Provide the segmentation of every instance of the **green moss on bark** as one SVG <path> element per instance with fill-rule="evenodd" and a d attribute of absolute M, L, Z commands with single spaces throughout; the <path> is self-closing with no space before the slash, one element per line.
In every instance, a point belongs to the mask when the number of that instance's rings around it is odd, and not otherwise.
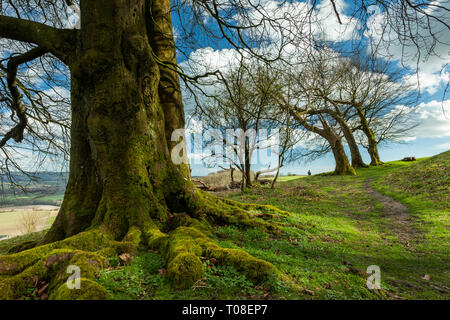
<path fill-rule="evenodd" d="M 214 241 L 196 228 L 190 227 L 179 227 L 172 232 L 168 238 L 167 247 L 163 248 L 166 253 L 166 257 L 168 261 L 168 265 L 171 270 L 168 274 L 174 283 L 182 283 L 183 287 L 192 285 L 194 281 L 200 279 L 198 264 L 200 257 L 215 258 L 219 264 L 228 265 L 232 266 L 245 275 L 251 280 L 255 282 L 263 282 L 271 277 L 275 277 L 279 275 L 279 271 L 271 264 L 263 260 L 254 257 L 242 250 L 236 249 L 226 249 L 221 247 Z M 192 266 L 182 264 L 188 264 L 192 262 Z M 197 259 L 192 258 L 197 256 Z"/>
<path fill-rule="evenodd" d="M 86 278 L 80 278 L 80 289 L 69 289 L 66 283 L 60 285 L 57 289 L 49 298 L 51 300 L 109 300 L 109 293 L 101 285 L 94 281 Z"/>
<path fill-rule="evenodd" d="M 201 278 L 204 272 L 203 264 L 198 256 L 194 254 L 188 252 L 184 252 L 179 254 L 173 259 L 169 262 L 167 269 L 167 274 L 171 280 L 174 286 L 178 288 L 186 288 L 190 287 L 194 283 Z"/>
<path fill-rule="evenodd" d="M 222 248 L 212 240 L 209 225 L 228 223 L 262 228 L 277 232 L 276 222 L 270 223 L 255 217 L 259 212 L 274 217 L 285 213 L 268 206 L 245 205 L 225 201 L 199 192 L 190 180 L 188 165 L 175 165 L 171 160 L 171 152 L 174 144 L 169 138 L 174 128 L 184 128 L 183 109 L 177 73 L 157 63 L 155 56 L 176 62 L 176 51 L 168 30 L 172 30 L 170 19 L 170 0 L 160 0 L 152 3 L 152 19 L 158 20 L 158 31 L 153 23 L 148 27 L 148 12 L 135 12 L 131 6 L 118 7 L 107 1 L 85 1 L 83 24 L 71 65 L 71 101 L 72 107 L 70 176 L 63 204 L 54 225 L 43 241 L 45 245 L 0 258 L 1 297 L 12 299 L 21 295 L 32 285 L 35 277 L 41 278 L 50 283 L 51 297 L 57 299 L 88 299 L 106 297 L 104 290 L 92 282 L 98 271 L 105 266 L 104 259 L 122 253 L 136 253 L 140 246 L 155 248 L 166 254 L 168 273 L 175 286 L 188 286 L 204 274 L 200 257 L 213 257 L 225 264 L 232 265 L 254 280 L 259 281 L 276 272 L 275 267 L 242 251 Z M 66 267 L 70 264 L 80 265 L 83 279 L 82 291 L 68 291 L 63 282 L 67 278 Z"/>

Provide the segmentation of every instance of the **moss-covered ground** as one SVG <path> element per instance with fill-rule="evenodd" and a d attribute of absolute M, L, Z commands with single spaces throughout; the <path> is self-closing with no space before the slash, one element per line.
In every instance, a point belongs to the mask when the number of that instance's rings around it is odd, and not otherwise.
<path fill-rule="evenodd" d="M 274 189 L 257 185 L 245 192 L 227 193 L 225 197 L 243 202 L 269 204 L 290 212 L 291 216 L 280 216 L 275 221 L 283 233 L 279 235 L 270 234 L 258 228 L 224 225 L 214 229 L 214 236 L 220 245 L 226 248 L 241 248 L 255 257 L 271 262 L 284 275 L 277 280 L 271 279 L 257 285 L 233 267 L 220 265 L 213 259 L 202 258 L 204 276 L 192 286 L 182 289 L 175 289 L 168 281 L 166 260 L 159 252 L 146 250 L 135 256 L 132 262 L 125 265 L 117 258 L 110 259 L 109 266 L 102 271 L 97 281 L 109 292 L 111 299 L 450 299 L 450 222 L 449 215 L 450 191 L 450 151 L 437 156 L 412 162 L 390 162 L 380 166 L 357 170 L 358 176 L 342 176 L 318 175 L 280 181 Z M 409 216 L 406 222 L 399 223 L 386 206 L 369 193 L 369 187 L 405 205 Z M 366 285 L 367 276 L 366 270 L 369 265 L 378 265 L 381 271 L 381 290 L 369 290 Z M 6 253 L 9 247 L 20 243 L 21 237 L 0 242 L 0 254 Z M 38 240 L 41 234 L 28 235 L 26 240 Z"/>

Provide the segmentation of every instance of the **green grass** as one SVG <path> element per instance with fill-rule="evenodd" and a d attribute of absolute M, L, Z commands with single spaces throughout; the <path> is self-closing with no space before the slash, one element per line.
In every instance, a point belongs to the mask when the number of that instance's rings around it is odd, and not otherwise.
<path fill-rule="evenodd" d="M 258 185 L 245 192 L 228 193 L 227 197 L 244 202 L 270 204 L 292 213 L 289 217 L 281 217 L 274 220 L 282 230 L 282 235 L 275 236 L 258 229 L 224 225 L 215 229 L 216 240 L 224 247 L 241 248 L 253 255 L 271 262 L 286 276 L 287 281 L 255 285 L 231 267 L 214 266 L 209 260 L 204 260 L 206 275 L 191 288 L 184 290 L 174 290 L 165 276 L 165 262 L 158 252 L 142 252 L 130 266 L 119 266 L 116 260 L 111 261 L 112 267 L 103 271 L 98 281 L 110 292 L 113 299 L 391 299 L 397 297 L 408 299 L 449 299 L 448 288 L 450 284 L 449 181 L 450 151 L 440 155 L 412 162 L 393 161 L 382 166 L 358 170 L 358 176 L 341 176 L 319 175 L 304 177 L 287 177 L 290 181 L 280 181 L 274 189 Z M 399 239 L 395 220 L 385 214 L 383 204 L 368 194 L 364 184 L 369 178 L 371 187 L 405 204 L 411 217 L 411 225 L 415 231 L 407 243 Z M 366 268 L 371 265 L 378 265 L 381 270 L 381 292 L 374 292 L 366 287 Z M 0 251 L 9 243 L 4 241 L 0 246 Z M 425 274 L 429 276 L 429 280 L 424 279 Z"/>
<path fill-rule="evenodd" d="M 450 231 L 450 172 L 450 151 L 428 158 L 422 159 L 416 163 L 407 166 L 403 165 L 398 169 L 386 173 L 382 179 L 375 179 L 372 184 L 374 188 L 405 204 L 416 219 L 414 226 L 422 236 L 421 240 L 417 245 L 417 250 L 440 256 L 443 260 L 448 258 L 450 251 L 450 243 L 449 239 Z M 447 284 L 449 284 L 449 274 L 447 270 Z"/>
<path fill-rule="evenodd" d="M 268 284 L 261 286 L 256 286 L 243 275 L 231 267 L 225 266 L 216 266 L 212 264 L 207 260 L 204 261 L 205 273 L 204 278 L 201 279 L 190 288 L 185 290 L 174 290 L 165 276 L 165 261 L 159 253 L 155 252 L 146 252 L 134 258 L 133 264 L 125 266 L 118 266 L 118 261 L 109 261 L 112 267 L 103 271 L 98 281 L 103 286 L 108 290 L 112 299 L 127 300 L 139 300 L 156 299 L 160 300 L 195 299 L 234 299 L 238 298 L 253 299 L 259 299 L 268 297 L 269 293 L 268 287 L 275 288 L 276 284 Z"/>
<path fill-rule="evenodd" d="M 30 233 L 26 235 L 14 237 L 6 240 L 0 241 L 0 255 L 5 254 L 7 254 L 9 249 L 15 246 L 25 242 L 28 241 L 37 241 L 41 240 L 47 231 L 48 230 L 44 230 L 39 232 Z"/>
<path fill-rule="evenodd" d="M 276 189 L 258 188 L 245 193 L 235 194 L 229 197 L 239 201 L 271 204 L 294 214 L 283 223 L 284 238 L 266 241 L 245 241 L 227 240 L 227 244 L 238 244 L 252 254 L 270 261 L 288 275 L 293 276 L 298 284 L 315 293 L 312 298 L 364 299 L 379 298 L 365 287 L 365 278 L 347 271 L 344 260 L 363 272 L 371 264 L 379 265 L 381 269 L 382 288 L 402 297 L 412 299 L 448 299 L 449 295 L 432 287 L 448 287 L 450 283 L 449 268 L 449 193 L 450 151 L 432 158 L 420 159 L 416 162 L 390 162 L 383 166 L 358 170 L 358 177 L 320 175 L 280 183 Z M 406 204 L 412 217 L 412 224 L 417 231 L 408 247 L 397 238 L 395 223 L 384 215 L 383 206 L 368 195 L 363 185 L 366 179 L 371 179 L 374 188 Z M 425 274 L 431 276 L 429 281 L 422 279 Z"/>
<path fill-rule="evenodd" d="M 382 166 L 359 170 L 357 177 L 320 175 L 307 177 L 284 177 L 274 190 L 264 186 L 257 186 L 246 192 L 228 194 L 229 198 L 245 202 L 271 204 L 293 213 L 290 217 L 275 221 L 281 225 L 283 236 L 275 237 L 257 229 L 247 229 L 234 226 L 222 226 L 216 229 L 217 240 L 224 247 L 244 249 L 253 255 L 271 262 L 290 279 L 287 283 L 267 284 L 263 286 L 255 286 L 231 268 L 216 267 L 208 268 L 204 278 L 191 289 L 180 291 L 173 290 L 165 277 L 155 270 L 140 275 L 137 283 L 146 283 L 146 276 L 155 279 L 150 285 L 143 285 L 152 293 L 141 297 L 151 299 L 358 299 L 388 299 L 396 296 L 407 299 L 449 299 L 449 294 L 438 290 L 449 286 L 449 231 L 448 206 L 449 152 L 436 157 L 410 162 L 394 161 Z M 417 231 L 407 247 L 397 236 L 394 222 L 385 215 L 382 204 L 368 194 L 364 187 L 364 181 L 371 179 L 372 187 L 406 204 L 412 217 L 412 224 Z M 379 265 L 381 270 L 381 286 L 385 291 L 377 293 L 366 288 L 366 271 L 369 265 Z M 125 288 L 130 281 L 127 276 L 119 277 L 118 287 Z M 135 265 L 117 270 L 118 274 L 127 274 Z M 163 269 L 164 263 L 158 255 L 154 257 L 161 264 L 157 267 Z M 135 293 L 125 294 L 126 298 L 140 298 Z M 113 298 L 125 298 L 117 295 L 112 289 Z M 423 279 L 424 275 L 431 276 L 429 281 Z M 99 280 L 104 284 L 106 274 Z M 113 278 L 109 277 L 108 281 L 113 284 Z M 131 272 L 134 276 L 140 272 Z"/>

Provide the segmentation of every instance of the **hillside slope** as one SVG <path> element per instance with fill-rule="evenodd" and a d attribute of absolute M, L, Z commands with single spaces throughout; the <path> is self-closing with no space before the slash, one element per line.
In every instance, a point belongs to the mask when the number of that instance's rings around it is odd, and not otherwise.
<path fill-rule="evenodd" d="M 450 205 L 450 150 L 432 157 L 399 168 L 385 175 L 378 183 L 379 188 L 394 191 L 400 192 L 406 195 L 415 196 L 419 197 L 425 200 L 432 200 L 435 206 L 448 209 Z M 385 188 L 381 187 L 385 184 Z"/>

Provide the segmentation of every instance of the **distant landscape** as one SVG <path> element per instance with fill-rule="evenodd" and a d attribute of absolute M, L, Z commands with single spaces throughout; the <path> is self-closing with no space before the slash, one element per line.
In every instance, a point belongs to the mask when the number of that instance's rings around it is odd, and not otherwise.
<path fill-rule="evenodd" d="M 59 206 L 62 201 L 68 177 L 68 173 L 54 172 L 40 172 L 32 174 L 32 179 L 24 174 L 17 173 L 13 175 L 13 179 L 16 184 L 22 185 L 24 189 L 16 188 L 9 177 L 4 174 L 0 176 L 1 185 L 0 186 L 0 208 L 15 206 L 44 205 L 50 205 Z"/>
<path fill-rule="evenodd" d="M 8 238 L 44 230 L 49 228 L 53 222 L 59 210 L 59 207 L 62 202 L 67 181 L 68 174 L 56 172 L 41 172 L 33 175 L 33 179 L 23 174 L 14 174 L 12 179 L 16 184 L 19 183 L 25 188 L 21 189 L 17 188 L 5 174 L 0 177 L 2 182 L 0 196 L 0 241 Z"/>

